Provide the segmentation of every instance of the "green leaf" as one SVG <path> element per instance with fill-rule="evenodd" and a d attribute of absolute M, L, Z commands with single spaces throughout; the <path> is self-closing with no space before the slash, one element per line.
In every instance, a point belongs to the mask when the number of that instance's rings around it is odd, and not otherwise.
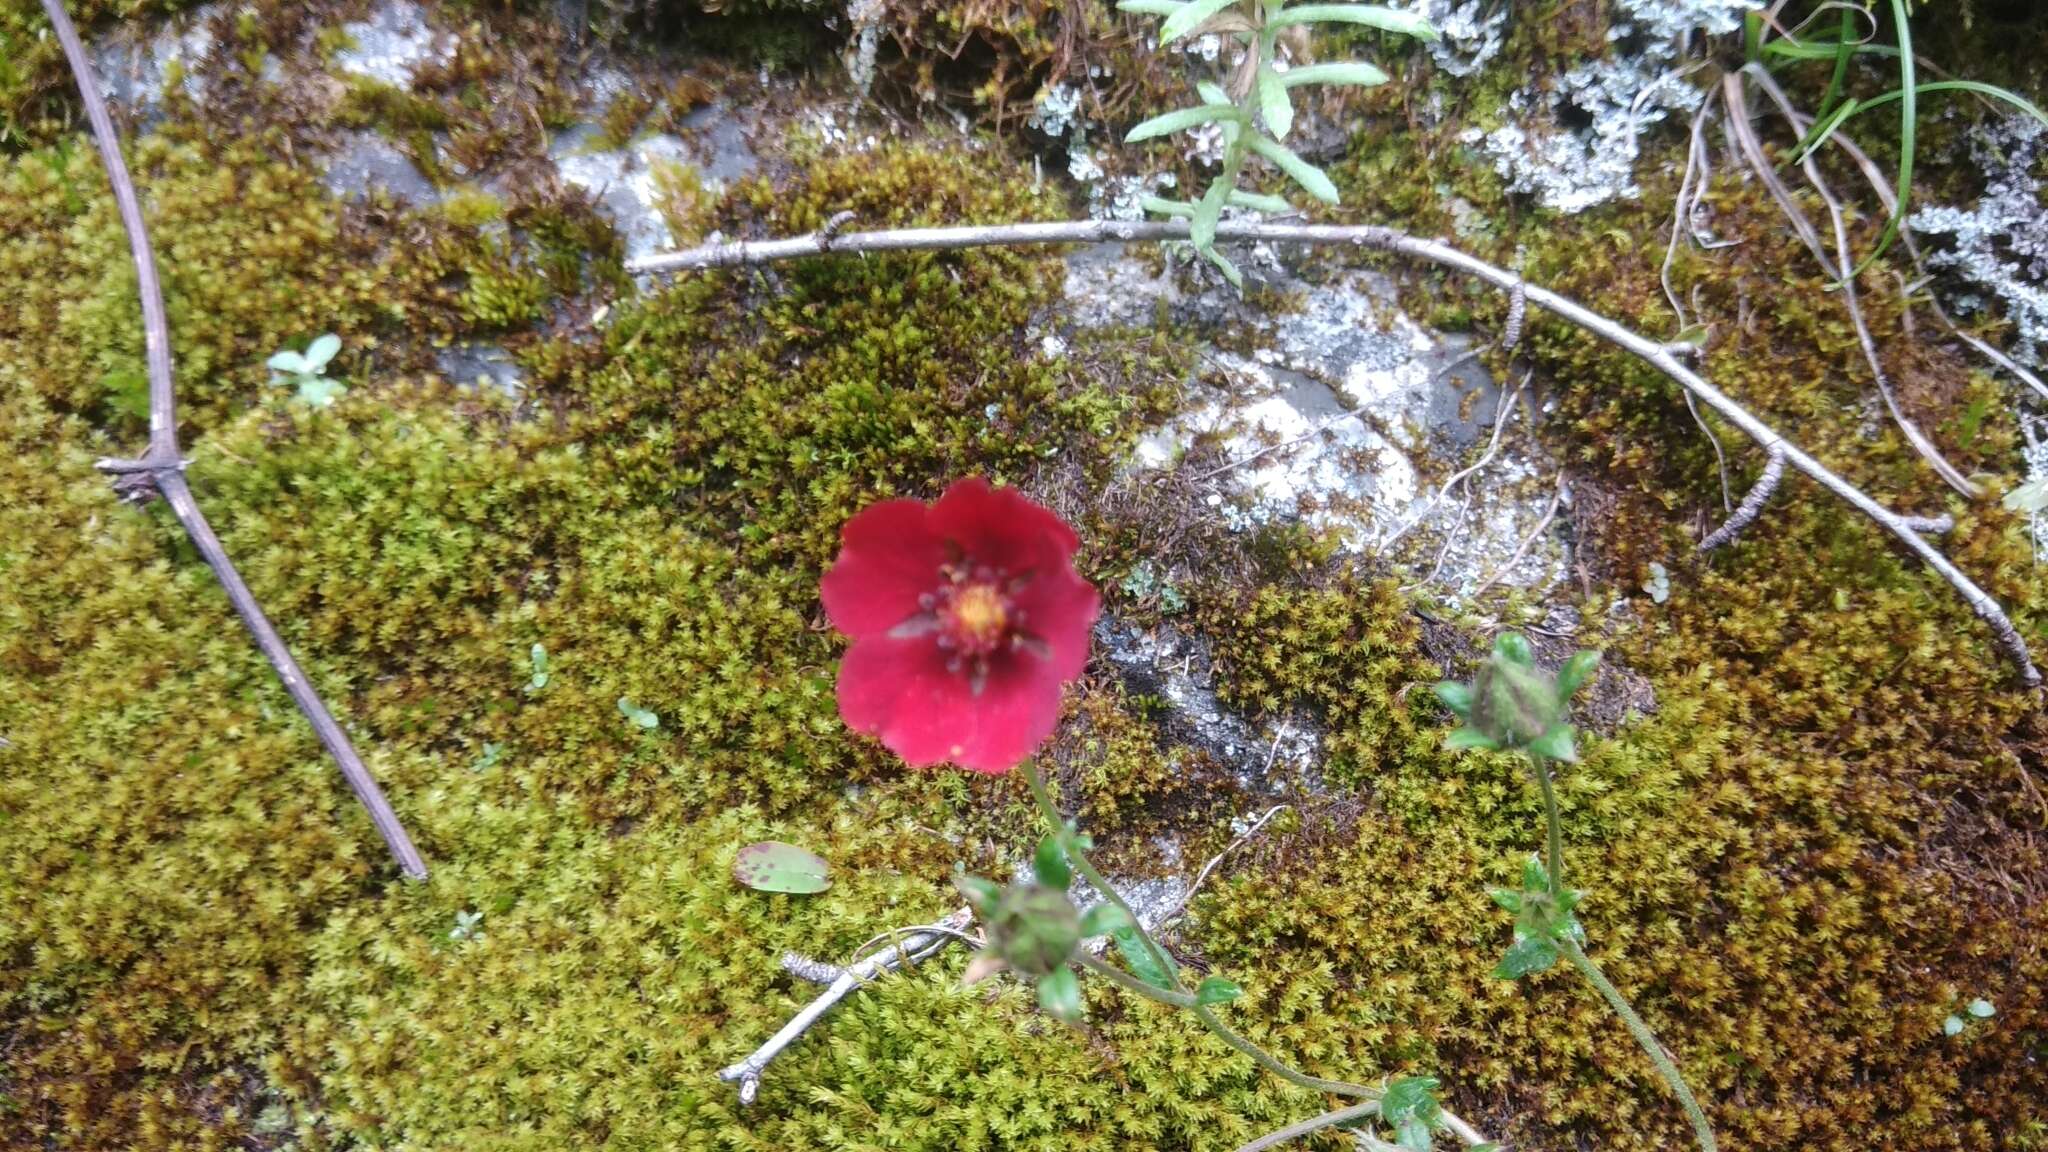
<path fill-rule="evenodd" d="M 1205 104 L 1166 113 L 1146 120 L 1131 129 L 1123 140 L 1127 144 L 1172 134 L 1218 120 L 1238 118 L 1242 114 L 1232 105 Z"/>
<path fill-rule="evenodd" d="M 1242 988 L 1232 980 L 1213 975 L 1204 979 L 1195 992 L 1196 1002 L 1201 1005 L 1212 1005 L 1230 1002 L 1242 996 Z"/>
<path fill-rule="evenodd" d="M 1113 904 L 1105 902 L 1090 906 L 1081 918 L 1081 934 L 1085 939 L 1113 934 L 1132 927 L 1133 922 L 1128 914 Z"/>
<path fill-rule="evenodd" d="M 637 706 L 626 697 L 622 696 L 617 701 L 618 710 L 631 723 L 644 730 L 653 730 L 659 727 L 659 716 L 652 711 Z"/>
<path fill-rule="evenodd" d="M 1165 18 L 1159 30 L 1159 42 L 1163 46 L 1191 32 L 1209 18 L 1234 4 L 1237 0 L 1190 0 Z"/>
<path fill-rule="evenodd" d="M 1235 206 L 1249 208 L 1257 211 L 1274 214 L 1290 212 L 1295 209 L 1285 199 L 1280 197 L 1234 189 L 1228 195 L 1228 203 Z"/>
<path fill-rule="evenodd" d="M 741 885 L 760 891 L 799 894 L 820 893 L 830 887 L 829 864 L 822 858 L 800 847 L 776 841 L 764 841 L 745 846 L 736 855 L 732 874 Z"/>
<path fill-rule="evenodd" d="M 275 372 L 292 375 L 302 374 L 312 370 L 308 361 L 297 352 L 287 350 L 276 353 L 266 361 L 266 366 Z"/>
<path fill-rule="evenodd" d="M 1662 604 L 1668 600 L 1670 593 L 1670 583 L 1668 570 L 1660 563 L 1652 562 L 1648 565 L 1649 575 L 1641 587 L 1651 598 L 1654 604 Z"/>
<path fill-rule="evenodd" d="M 2021 485 L 2005 495 L 2001 502 L 2006 509 L 2030 515 L 2048 508 L 2048 475 Z"/>
<path fill-rule="evenodd" d="M 1271 17 L 1268 23 L 1269 29 L 1308 23 L 1345 23 L 1369 27 L 1426 40 L 1437 40 L 1438 33 L 1428 20 L 1414 13 L 1361 4 L 1310 4 L 1282 10 Z"/>
<path fill-rule="evenodd" d="M 316 338 L 311 344 L 304 355 L 307 371 L 321 372 L 325 367 L 341 349 L 342 342 L 339 336 L 329 333 Z"/>
<path fill-rule="evenodd" d="M 1965 1009 L 1970 1016 L 1979 1019 L 1988 1019 L 1995 1015 L 1997 1009 L 1990 1001 L 1980 998 L 1971 1000 Z"/>
<path fill-rule="evenodd" d="M 1396 1126 L 1419 1120 L 1428 1126 L 1441 1116 L 1441 1106 L 1436 1095 L 1442 1085 L 1436 1077 L 1407 1076 L 1394 1079 L 1388 1084 L 1380 1101 L 1380 1114 L 1387 1124 Z"/>
<path fill-rule="evenodd" d="M 1284 140 L 1292 129 L 1293 114 L 1287 88 L 1280 76 L 1269 67 L 1259 67 L 1257 74 L 1257 88 L 1260 110 L 1266 126 L 1275 140 Z"/>
<path fill-rule="evenodd" d="M 1175 13 L 1183 6 L 1184 0 L 1120 0 L 1117 6 L 1120 11 L 1150 15 L 1169 16 Z"/>
<path fill-rule="evenodd" d="M 536 675 L 545 676 L 549 671 L 549 659 L 547 651 L 543 644 L 536 642 L 530 648 L 530 661 L 532 670 Z"/>
<path fill-rule="evenodd" d="M 1213 249 L 1216 228 L 1220 218 L 1220 214 L 1231 190 L 1230 185 L 1224 178 L 1220 177 L 1213 181 L 1196 208 L 1191 221 L 1190 238 L 1196 250 L 1206 255 Z"/>
<path fill-rule="evenodd" d="M 1525 636 L 1514 632 L 1506 632 L 1497 637 L 1493 646 L 1493 654 L 1501 659 L 1525 668 L 1532 667 L 1534 663 L 1534 652 Z"/>
<path fill-rule="evenodd" d="M 1072 968 L 1060 967 L 1037 981 L 1037 991 L 1040 1007 L 1047 1014 L 1066 1023 L 1077 1023 L 1082 1019 L 1083 1010 L 1079 982 Z"/>
<path fill-rule="evenodd" d="M 1965 1022 L 1960 1016 L 1950 1015 L 1943 1022 L 1942 1029 L 1943 1035 L 1952 1037 L 1961 1033 L 1965 1026 Z"/>
<path fill-rule="evenodd" d="M 1340 201 L 1340 195 L 1335 185 L 1326 174 L 1277 142 L 1252 134 L 1248 142 L 1251 149 L 1277 166 L 1312 196 L 1326 203 L 1337 205 Z"/>
<path fill-rule="evenodd" d="M 1071 874 L 1067 859 L 1058 834 L 1049 834 L 1042 839 L 1035 853 L 1033 866 L 1034 874 L 1039 884 L 1045 887 L 1061 891 L 1067 890 L 1071 882 Z"/>
<path fill-rule="evenodd" d="M 1672 340 L 1672 344 L 1682 344 L 1695 348 L 1704 348 L 1711 337 L 1711 326 L 1704 324 L 1693 324 L 1682 329 Z"/>
<path fill-rule="evenodd" d="M 1453 751 L 1475 748 L 1491 750 L 1498 750 L 1500 746 L 1494 739 L 1474 728 L 1461 726 L 1446 737 L 1445 749 Z"/>
<path fill-rule="evenodd" d="M 316 408 L 330 407 L 340 395 L 346 392 L 346 387 L 342 382 L 322 376 L 308 374 L 299 376 L 297 383 L 297 396 L 300 401 Z"/>
<path fill-rule="evenodd" d="M 1396 1126 L 1396 1146 L 1407 1152 L 1431 1152 L 1432 1138 L 1430 1126 L 1425 1122 L 1418 1120 L 1409 1120 Z"/>
<path fill-rule="evenodd" d="M 1517 940 L 1506 953 L 1493 972 L 1497 978 L 1513 980 L 1544 971 L 1554 966 L 1558 957 L 1556 948 L 1549 940 L 1537 937 L 1526 937 Z"/>
<path fill-rule="evenodd" d="M 1215 266 L 1230 284 L 1241 291 L 1243 286 L 1243 280 L 1241 272 L 1233 262 L 1213 248 L 1203 254 L 1210 263 Z"/>
<path fill-rule="evenodd" d="M 1389 78 L 1384 71 L 1371 64 L 1362 62 L 1334 62 L 1291 69 L 1282 75 L 1282 81 L 1289 88 L 1312 84 L 1375 86 L 1388 82 Z"/>
<path fill-rule="evenodd" d="M 1519 913 L 1523 906 L 1523 897 L 1521 893 L 1512 889 L 1500 887 L 1489 887 L 1487 891 L 1490 899 L 1499 907 L 1512 913 Z"/>
<path fill-rule="evenodd" d="M 1179 218 L 1191 217 L 1196 212 L 1196 205 L 1186 201 L 1172 200 L 1149 195 L 1141 198 L 1140 204 L 1145 212 Z"/>
<path fill-rule="evenodd" d="M 1598 652 L 1581 650 L 1565 661 L 1557 677 L 1557 694 L 1560 702 L 1567 700 L 1574 695 L 1598 667 L 1602 656 Z"/>
<path fill-rule="evenodd" d="M 1213 82 L 1209 81 L 1198 81 L 1196 85 L 1197 92 L 1206 104 L 1214 106 L 1226 106 L 1234 109 L 1235 105 L 1225 90 Z"/>
<path fill-rule="evenodd" d="M 1473 701 L 1472 689 L 1468 684 L 1455 681 L 1443 681 L 1436 685 L 1434 691 L 1439 700 L 1454 714 L 1463 720 L 1469 716 Z"/>
<path fill-rule="evenodd" d="M 1553 726 L 1527 745 L 1528 751 L 1556 761 L 1575 762 L 1576 758 L 1573 727 L 1569 724 L 1560 723 Z"/>
<path fill-rule="evenodd" d="M 1173 976 L 1154 956 L 1136 925 L 1127 925 L 1112 932 L 1112 937 L 1128 969 L 1142 981 L 1156 988 L 1172 988 Z"/>

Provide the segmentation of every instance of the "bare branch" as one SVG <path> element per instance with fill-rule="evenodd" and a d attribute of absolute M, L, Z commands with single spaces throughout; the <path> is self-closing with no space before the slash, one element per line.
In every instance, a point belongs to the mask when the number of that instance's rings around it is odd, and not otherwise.
<path fill-rule="evenodd" d="M 1876 522 L 1958 592 L 1989 628 L 2028 686 L 2042 683 L 2025 641 L 2001 606 L 1897 514 L 1813 458 L 1685 364 L 1665 346 L 1548 289 L 1526 285 L 1527 302 L 1635 356 L 1682 387 L 1768 451 L 1782 452 L 1788 463 Z M 977 247 L 1083 243 L 1146 243 L 1189 239 L 1189 222 L 1181 220 L 1144 221 L 1094 220 L 871 231 L 840 235 L 828 245 L 833 253 L 923 251 Z M 1387 253 L 1460 271 L 1511 293 L 1522 277 L 1436 240 L 1423 239 L 1386 226 L 1291 224 L 1227 221 L 1218 225 L 1217 240 L 1349 246 Z M 629 272 L 656 273 L 770 262 L 820 254 L 818 236 L 717 244 L 654 256 L 627 264 Z"/>
<path fill-rule="evenodd" d="M 1522 558 L 1533 544 L 1553 522 L 1560 507 L 1567 490 L 1564 474 L 1561 470 L 1557 477 L 1553 496 L 1543 515 L 1535 527 L 1522 538 L 1508 558 L 1472 592 L 1470 599 L 1475 601 L 1505 576 Z"/>
<path fill-rule="evenodd" d="M 1769 453 L 1765 469 L 1739 506 L 1722 526 L 1701 541 L 1699 551 L 1703 553 L 1716 549 L 1732 541 L 1756 520 L 1782 480 L 1785 464 L 1785 455 L 1776 451 Z"/>
<path fill-rule="evenodd" d="M 407 877 L 425 879 L 425 864 L 375 781 L 246 586 L 193 497 L 184 477 L 177 436 L 169 328 L 154 256 L 136 194 L 110 116 L 93 71 L 61 0 L 43 0 L 43 7 L 57 35 L 77 85 L 125 229 L 136 270 L 143 317 L 149 386 L 150 436 L 147 453 L 139 460 L 105 459 L 99 468 L 116 476 L 116 488 L 127 500 L 146 493 L 149 484 L 162 494 L 227 593 L 230 602 L 359 799 Z"/>
<path fill-rule="evenodd" d="M 1278 804 L 1271 807 L 1254 821 L 1228 845 L 1209 859 L 1199 871 L 1192 882 L 1169 909 L 1160 916 L 1154 930 L 1163 929 L 1182 914 L 1214 870 L 1225 858 L 1260 832 L 1275 817 L 1290 806 Z M 1280 737 L 1276 736 L 1273 753 L 1277 756 Z M 1275 756 L 1269 756 L 1269 766 Z"/>
<path fill-rule="evenodd" d="M 720 1080 L 738 1082 L 741 1105 L 751 1104 L 755 1099 L 767 1065 L 845 997 L 880 974 L 926 958 L 959 939 L 964 928 L 973 920 L 970 908 L 960 908 L 936 923 L 906 930 L 898 940 L 870 956 L 839 971 L 822 993 L 744 1060 L 722 1069 L 717 1075 Z M 791 971 L 809 980 L 815 973 Z M 790 968 L 790 957 L 784 956 L 784 968 Z"/>

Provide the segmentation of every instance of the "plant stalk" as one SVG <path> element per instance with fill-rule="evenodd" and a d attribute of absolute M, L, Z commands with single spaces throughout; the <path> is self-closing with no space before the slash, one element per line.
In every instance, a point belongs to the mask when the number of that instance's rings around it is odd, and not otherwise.
<path fill-rule="evenodd" d="M 1718 1152 L 1718 1146 L 1707 1117 L 1691 1091 L 1678 1067 L 1647 1025 L 1592 959 L 1568 936 L 1559 936 L 1555 945 L 1582 975 L 1594 986 L 1622 1020 L 1639 1045 L 1649 1057 L 1682 1106 L 1703 1152 Z"/>
<path fill-rule="evenodd" d="M 1560 897 L 1566 891 L 1562 868 L 1563 859 L 1561 818 L 1552 775 L 1546 758 L 1532 751 L 1527 753 L 1533 773 L 1537 779 L 1544 808 L 1546 824 L 1546 866 L 1550 892 L 1553 897 Z"/>

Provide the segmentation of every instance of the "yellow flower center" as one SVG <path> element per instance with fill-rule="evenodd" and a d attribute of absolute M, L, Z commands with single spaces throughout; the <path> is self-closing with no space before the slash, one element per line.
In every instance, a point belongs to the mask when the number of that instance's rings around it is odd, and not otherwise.
<path fill-rule="evenodd" d="M 1009 622 L 1006 599 L 993 584 L 973 583 L 959 588 L 952 597 L 947 614 L 947 630 L 962 649 L 971 653 L 990 651 L 997 647 Z"/>

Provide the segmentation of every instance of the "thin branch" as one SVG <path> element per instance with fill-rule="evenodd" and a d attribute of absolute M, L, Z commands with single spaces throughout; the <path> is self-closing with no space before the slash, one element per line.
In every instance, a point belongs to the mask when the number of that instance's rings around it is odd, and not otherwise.
<path fill-rule="evenodd" d="M 1691 393 L 1767 451 L 1783 451 L 1788 463 L 1880 525 L 1956 591 L 1989 628 L 2028 686 L 2042 683 L 2025 641 L 2001 606 L 1900 516 L 1816 460 L 1681 361 L 1669 348 L 1550 290 L 1532 284 L 1525 287 L 1527 302 L 1637 357 Z M 1188 240 L 1189 224 L 1185 220 L 1143 221 L 1097 220 L 889 230 L 844 234 L 829 242 L 832 253 L 911 251 L 1040 244 L 1141 243 Z M 1378 225 L 1275 224 L 1227 220 L 1217 227 L 1218 240 L 1353 246 L 1458 270 L 1510 293 L 1522 280 L 1518 275 L 1445 244 Z M 820 254 L 820 239 L 815 235 L 787 239 L 714 244 L 630 262 L 629 271 L 649 273 L 760 263 Z"/>
<path fill-rule="evenodd" d="M 750 1104 L 756 1099 L 763 1074 L 771 1061 L 803 1035 L 836 1004 L 865 983 L 887 971 L 927 958 L 955 941 L 972 918 L 971 909 L 960 908 L 936 923 L 906 930 L 899 941 L 857 963 L 840 970 L 824 990 L 768 1040 L 742 1060 L 717 1072 L 720 1081 L 738 1081 L 740 1104 Z M 795 970 L 784 957 L 784 967 L 806 980 L 821 973 Z"/>
<path fill-rule="evenodd" d="M 1422 511 L 1390 536 L 1377 547 L 1382 555 L 1404 536 L 1429 518 L 1448 496 L 1454 487 L 1487 465 L 1498 452 L 1506 421 L 1533 375 L 1531 369 L 1511 391 L 1499 394 L 1495 421 L 1487 447 L 1478 460 L 1447 478 Z"/>
<path fill-rule="evenodd" d="M 1980 496 L 1981 491 L 1945 458 L 1924 432 L 1901 410 L 1862 310 L 1842 205 L 1818 169 L 1810 153 L 1801 159 L 1801 169 L 1827 208 L 1831 221 L 1838 268 L 1848 270 L 1839 280 L 1862 353 L 1891 416 L 1911 445 L 1948 485 L 1972 500 Z M 1730 116 L 1748 119 L 1741 73 L 1724 76 L 1724 88 Z M 1801 131 L 1802 120 L 1774 83 L 1764 88 L 1796 134 Z"/>
<path fill-rule="evenodd" d="M 1216 867 L 1229 855 L 1256 835 L 1279 813 L 1290 806 L 1277 803 L 1256 819 L 1228 845 L 1209 859 L 1200 870 L 1188 888 L 1159 919 L 1153 930 L 1162 930 L 1185 911 L 1188 904 L 1199 891 Z M 1279 737 L 1275 737 L 1274 752 L 1278 751 Z"/>
<path fill-rule="evenodd" d="M 128 239 L 137 274 L 143 316 L 149 388 L 150 438 L 146 455 L 141 460 L 104 460 L 100 467 L 117 476 L 116 485 L 126 497 L 137 494 L 136 484 L 150 483 L 161 493 L 221 584 L 235 610 L 354 791 L 406 876 L 424 880 L 428 869 L 381 790 L 263 612 L 195 502 L 184 476 L 177 435 L 169 328 L 154 257 L 137 196 L 97 79 L 61 0 L 41 0 L 75 79 Z"/>
<path fill-rule="evenodd" d="M 1764 471 L 1737 508 L 1721 527 L 1703 539 L 1698 547 L 1701 553 L 1712 551 L 1732 541 L 1758 518 L 1770 498 L 1775 492 L 1784 475 L 1785 457 L 1781 452 L 1770 452 Z"/>

